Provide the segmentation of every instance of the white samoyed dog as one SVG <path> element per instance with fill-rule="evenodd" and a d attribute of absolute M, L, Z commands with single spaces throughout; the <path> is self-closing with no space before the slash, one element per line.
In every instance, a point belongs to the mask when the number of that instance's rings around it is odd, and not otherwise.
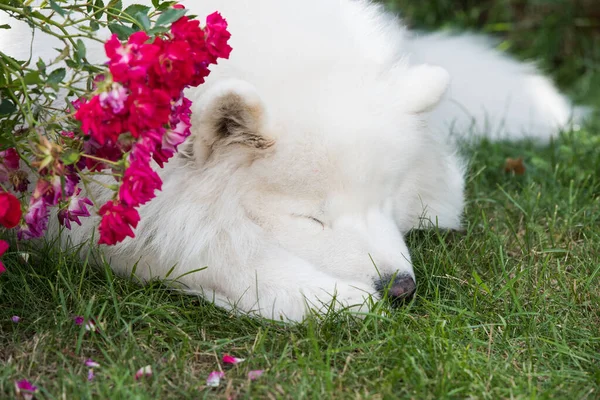
<path fill-rule="evenodd" d="M 367 297 L 380 298 L 385 288 L 391 298 L 406 299 L 416 290 L 415 275 L 404 236 L 409 230 L 435 226 L 445 229 L 460 229 L 464 200 L 464 164 L 455 153 L 450 134 L 514 139 L 526 136 L 547 140 L 569 124 L 574 110 L 570 102 L 532 66 L 520 63 L 492 49 L 485 39 L 470 35 L 420 35 L 407 32 L 398 20 L 380 6 L 364 0 L 195 0 L 182 2 L 191 14 L 204 16 L 217 10 L 228 20 L 233 50 L 230 60 L 220 60 L 205 84 L 186 93 L 193 101 L 193 134 L 185 145 L 185 154 L 171 161 L 160 173 L 164 182 L 162 192 L 140 210 L 141 219 L 134 238 L 102 251 L 114 270 L 123 275 L 134 274 L 143 281 L 177 277 L 178 288 L 201 295 L 221 306 L 274 319 L 302 320 L 310 310 L 331 306 L 368 309 Z M 14 28 L 1 34 L 0 49 L 19 58 L 28 58 L 30 31 L 8 19 Z M 98 219 L 91 218 L 68 234 L 76 244 L 92 238 Z M 55 57 L 51 38 L 38 37 L 32 48 L 36 56 Z M 87 46 L 92 61 L 104 61 L 103 48 Z M 100 193 L 95 198 L 102 203 L 109 195 Z"/>

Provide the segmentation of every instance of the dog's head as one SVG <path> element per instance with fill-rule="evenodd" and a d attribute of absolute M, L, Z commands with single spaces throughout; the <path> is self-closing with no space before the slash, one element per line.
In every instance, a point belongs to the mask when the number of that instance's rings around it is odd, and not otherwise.
<path fill-rule="evenodd" d="M 402 65 L 402 71 L 393 69 L 373 79 L 350 81 L 350 73 L 315 82 L 308 87 L 290 86 L 258 88 L 244 81 L 230 80 L 217 82 L 195 101 L 193 156 L 199 167 L 213 169 L 224 163 L 237 165 L 235 174 L 243 174 L 243 194 L 240 201 L 248 218 L 261 228 L 267 239 L 335 276 L 383 285 L 393 276 L 415 277 L 399 222 L 408 213 L 419 213 L 413 209 L 420 206 L 418 198 L 404 198 L 400 188 L 413 185 L 420 160 L 428 150 L 428 135 L 422 114 L 435 106 L 448 86 L 448 74 L 441 68 L 425 66 L 408 68 Z"/>

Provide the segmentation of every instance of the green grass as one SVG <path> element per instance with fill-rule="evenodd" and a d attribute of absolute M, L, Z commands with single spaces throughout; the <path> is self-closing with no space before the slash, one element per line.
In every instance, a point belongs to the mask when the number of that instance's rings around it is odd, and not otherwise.
<path fill-rule="evenodd" d="M 565 134 L 551 145 L 542 148 L 530 143 L 484 143 L 464 149 L 470 163 L 464 232 L 418 231 L 408 237 L 419 285 L 416 298 L 405 307 L 391 310 L 383 304 L 363 320 L 357 320 L 343 312 L 301 325 L 286 325 L 231 315 L 196 298 L 169 291 L 159 284 L 143 287 L 113 276 L 108 268 L 93 268 L 81 262 L 76 254 L 58 252 L 50 245 L 41 251 L 32 251 L 27 263 L 13 250 L 4 259 L 9 271 L 0 280 L 0 398 L 14 397 L 13 380 L 28 378 L 40 387 L 40 398 L 109 398 L 113 399 L 180 398 L 404 398 L 427 399 L 454 398 L 547 398 L 600 399 L 600 118 L 578 132 Z M 503 172 L 505 158 L 523 157 L 527 168 L 523 177 Z M 73 323 L 74 315 L 94 316 L 100 325 L 100 332 L 91 333 Z M 203 387 L 209 371 L 225 368 L 227 377 L 218 389 Z M 247 360 L 231 369 L 220 365 L 220 357 L 226 352 Z M 87 369 L 82 363 L 89 357 L 101 364 L 92 383 L 87 381 Z M 136 369 L 151 364 L 155 375 L 140 381 L 133 380 Z M 265 374 L 254 383 L 245 379 L 248 370 L 265 369 Z M 23 317 L 17 325 L 10 320 L 12 314 Z M 529 33 L 542 37 L 543 30 Z"/>

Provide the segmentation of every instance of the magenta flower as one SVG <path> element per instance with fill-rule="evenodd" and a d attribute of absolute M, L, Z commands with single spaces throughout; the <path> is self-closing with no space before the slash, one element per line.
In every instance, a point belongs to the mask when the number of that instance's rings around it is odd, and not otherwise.
<path fill-rule="evenodd" d="M 80 316 L 76 316 L 75 315 L 74 320 L 75 325 L 79 326 L 83 324 L 85 320 L 84 317 Z"/>
<path fill-rule="evenodd" d="M 170 151 L 174 153 L 177 149 L 178 146 L 184 142 L 186 138 L 190 136 L 191 132 L 191 123 L 181 120 L 170 129 L 166 130 L 165 135 L 164 133 L 162 144 L 162 148 Z"/>
<path fill-rule="evenodd" d="M 133 208 L 127 206 L 120 203 L 110 201 L 100 208 L 99 213 L 102 218 L 99 228 L 100 234 L 99 244 L 103 244 L 112 245 L 122 241 L 127 237 L 134 237 L 133 228 L 136 227 L 140 219 L 138 212 Z"/>
<path fill-rule="evenodd" d="M 127 100 L 128 96 L 128 90 L 118 83 L 113 83 L 108 91 L 100 93 L 99 96 L 100 105 L 105 109 L 110 108 L 114 114 L 118 114 L 122 113 L 125 109 L 125 104 Z"/>
<path fill-rule="evenodd" d="M 25 226 L 21 226 L 17 233 L 20 240 L 27 239 L 42 237 L 47 228 L 49 216 L 49 211 L 48 206 L 43 197 L 36 198 L 32 196 L 29 208 L 25 216 Z"/>
<path fill-rule="evenodd" d="M 126 115 L 115 115 L 109 107 L 105 108 L 101 106 L 99 96 L 95 96 L 88 101 L 82 100 L 79 108 L 75 114 L 75 118 L 82 123 L 81 128 L 84 133 L 90 135 L 98 144 L 103 145 L 108 142 L 116 143 L 120 134 L 127 131 L 126 126 Z"/>
<path fill-rule="evenodd" d="M 25 220 L 27 226 L 20 235 L 26 237 L 37 237 L 47 228 L 47 207 L 63 203 L 58 215 L 59 221 L 70 230 L 72 221 L 81 225 L 80 217 L 89 216 L 90 199 L 79 197 L 79 178 L 75 171 L 86 168 L 93 172 L 111 168 L 119 184 L 118 196 L 100 207 L 100 244 L 114 245 L 133 235 L 140 218 L 136 208 L 154 198 L 156 190 L 161 190 L 163 182 L 151 166 L 152 159 L 161 167 L 176 153 L 177 149 L 191 134 L 191 101 L 183 96 L 183 91 L 190 86 L 198 86 L 210 72 L 208 67 L 220 58 L 228 58 L 232 49 L 227 43 L 231 35 L 227 30 L 227 23 L 218 12 L 207 16 L 206 28 L 202 29 L 199 21 L 184 16 L 171 25 L 170 33 L 157 33 L 153 38 L 143 31 L 133 33 L 124 44 L 114 35 L 104 43 L 110 74 L 97 75 L 93 86 L 94 94 L 90 99 L 82 98 L 73 102 L 75 117 L 81 124 L 80 132 L 63 132 L 62 143 L 68 148 L 72 141 L 81 141 L 81 130 L 87 136 L 83 143 L 82 156 L 78 163 L 67 168 L 68 172 L 52 170 L 53 176 L 39 182 L 35 199 L 44 199 L 31 204 Z M 122 171 L 124 161 L 129 165 Z"/>
<path fill-rule="evenodd" d="M 109 58 L 109 68 L 114 80 L 123 84 L 139 81 L 144 81 L 148 75 L 148 71 L 152 64 L 156 62 L 161 47 L 148 43 L 149 37 L 145 32 L 136 32 L 130 36 L 126 44 L 122 45 L 115 34 L 106 42 L 105 47 L 106 54 Z"/>
<path fill-rule="evenodd" d="M 59 210 L 58 214 L 58 218 L 61 224 L 65 226 L 67 229 L 71 229 L 71 221 L 81 225 L 80 217 L 89 217 L 90 213 L 87 207 L 94 205 L 88 198 L 84 197 L 79 197 L 81 190 L 80 188 L 77 188 L 76 194 L 72 196 L 66 208 Z"/>
<path fill-rule="evenodd" d="M 157 164 L 162 168 L 167 161 L 175 154 L 179 145 L 183 143 L 187 137 L 191 135 L 190 109 L 191 101 L 183 96 L 180 96 L 178 100 L 172 106 L 172 111 L 169 122 L 170 128 L 165 130 L 159 145 L 157 144 L 153 157 Z"/>
<path fill-rule="evenodd" d="M 15 323 L 19 323 L 21 318 L 19 316 L 15 315 L 11 317 L 12 322 Z"/>
<path fill-rule="evenodd" d="M 125 206 L 134 207 L 147 203 L 150 200 L 155 197 L 155 191 L 162 189 L 162 181 L 156 172 L 148 164 L 134 160 L 127 169 L 124 174 L 119 192 L 119 198 Z"/>
<path fill-rule="evenodd" d="M 48 206 L 53 206 L 57 204 L 62 197 L 62 189 L 61 180 L 60 176 L 54 176 L 50 178 L 51 182 L 43 178 L 38 179 L 36 186 L 32 194 L 32 199 L 43 199 L 44 203 Z"/>
<path fill-rule="evenodd" d="M 0 163 L 4 165 L 9 169 L 13 170 L 17 170 L 19 168 L 20 158 L 15 148 L 10 148 L 4 151 L 0 151 Z"/>
<path fill-rule="evenodd" d="M 69 168 L 69 173 L 64 174 L 64 186 L 62 189 L 63 199 L 66 199 L 74 195 L 79 188 L 76 186 L 80 183 L 80 178 L 71 166 L 67 168 Z"/>
<path fill-rule="evenodd" d="M 158 62 L 154 64 L 149 77 L 152 86 L 157 87 L 162 87 L 168 90 L 170 97 L 178 96 L 182 89 L 186 87 L 191 80 L 195 72 L 193 62 L 190 58 L 191 49 L 189 43 L 185 41 L 167 41 L 157 38 L 154 43 L 161 46 L 160 54 L 158 58 Z"/>
<path fill-rule="evenodd" d="M 16 395 L 21 397 L 26 400 L 32 400 L 34 397 L 34 395 L 38 390 L 37 386 L 33 385 L 29 380 L 23 379 L 24 380 L 15 381 L 15 389 Z"/>
<path fill-rule="evenodd" d="M 165 90 L 159 89 L 150 89 L 138 84 L 132 92 L 128 106 L 127 130 L 136 138 L 142 135 L 143 131 L 160 128 L 169 121 L 171 96 Z"/>
<path fill-rule="evenodd" d="M 21 203 L 13 194 L 6 192 L 0 191 L 0 225 L 1 225 L 8 229 L 11 229 L 17 226 L 22 216 Z"/>
<path fill-rule="evenodd" d="M 119 161 L 123 155 L 122 149 L 112 141 L 101 144 L 92 138 L 91 138 L 83 143 L 83 150 L 85 154 L 93 155 L 93 156 L 110 161 Z M 90 158 L 85 157 L 82 163 L 91 171 L 99 171 L 106 168 L 106 164 Z"/>
<path fill-rule="evenodd" d="M 143 137 L 138 139 L 138 140 L 133 147 L 130 153 L 128 161 L 132 164 L 144 164 L 149 165 L 153 155 L 157 150 L 157 146 L 161 143 L 164 132 L 163 128 L 155 130 L 149 130 L 145 132 Z"/>
<path fill-rule="evenodd" d="M 14 148 L 10 148 L 4 151 L 0 151 L 0 182 L 7 182 L 14 173 L 14 172 L 18 170 L 20 158 L 19 158 L 18 154 Z"/>
<path fill-rule="evenodd" d="M 212 387 L 218 387 L 222 378 L 225 376 L 224 372 L 220 371 L 212 371 L 207 378 L 206 383 L 207 386 Z"/>
<path fill-rule="evenodd" d="M 211 56 L 210 61 L 212 63 L 216 63 L 217 58 L 223 58 L 228 59 L 232 49 L 227 43 L 231 35 L 227 30 L 227 22 L 217 11 L 206 18 L 206 47 Z"/>

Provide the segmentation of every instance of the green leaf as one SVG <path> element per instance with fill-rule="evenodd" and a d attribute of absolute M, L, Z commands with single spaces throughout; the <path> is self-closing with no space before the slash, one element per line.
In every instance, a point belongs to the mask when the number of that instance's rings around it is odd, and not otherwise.
<path fill-rule="evenodd" d="M 79 59 L 81 60 L 85 58 L 86 58 L 86 48 L 84 42 L 80 39 L 78 39 L 76 43 L 76 53 Z"/>
<path fill-rule="evenodd" d="M 65 10 L 58 5 L 55 1 L 51 0 L 49 0 L 50 6 L 51 8 L 59 14 L 64 17 L 66 14 Z"/>
<path fill-rule="evenodd" d="M 36 65 L 38 69 L 41 73 L 45 74 L 46 66 L 45 62 L 40 58 L 39 58 L 36 64 Z"/>
<path fill-rule="evenodd" d="M 476 282 L 479 287 L 486 292 L 486 293 L 491 294 L 491 290 L 490 289 L 483 281 L 477 272 L 473 270 L 472 273 L 472 275 Z"/>
<path fill-rule="evenodd" d="M 142 27 L 144 31 L 148 31 L 150 28 L 150 20 L 148 16 L 144 13 L 140 12 L 138 12 L 134 17 Z"/>
<path fill-rule="evenodd" d="M 127 14 L 132 17 L 135 18 L 136 14 L 141 13 L 145 15 L 147 15 L 150 9 L 150 7 L 139 4 L 133 4 L 129 6 L 124 10 L 123 9 L 123 13 Z"/>
<path fill-rule="evenodd" d="M 51 85 L 55 85 L 61 82 L 62 82 L 66 75 L 66 69 L 64 68 L 58 68 L 50 73 L 46 82 Z"/>
<path fill-rule="evenodd" d="M 107 21 L 109 21 L 117 19 L 117 18 L 111 15 L 111 13 L 117 13 L 122 11 L 122 1 L 120 0 L 111 0 L 108 5 L 108 9 L 112 12 L 107 14 Z"/>
<path fill-rule="evenodd" d="M 178 9 L 170 8 L 160 15 L 157 20 L 155 26 L 161 26 L 170 24 L 174 22 L 184 15 L 188 11 L 185 9 Z"/>
<path fill-rule="evenodd" d="M 95 4 L 97 10 L 95 15 L 94 15 L 97 21 L 101 19 L 104 12 L 103 8 L 104 9 L 105 8 L 103 0 L 96 0 L 94 4 Z"/>
<path fill-rule="evenodd" d="M 47 16 L 38 11 L 32 11 L 31 14 L 31 16 L 35 18 L 43 21 L 46 22 L 50 20 Z"/>
<path fill-rule="evenodd" d="M 24 75 L 24 82 L 28 85 L 41 84 L 42 82 L 40 78 L 40 73 L 37 71 L 31 71 Z"/>
<path fill-rule="evenodd" d="M 1 26 L 0 24 L 0 29 L 11 29 L 11 26 L 8 24 L 2 24 Z"/>
<path fill-rule="evenodd" d="M 157 6 L 159 7 L 156 7 L 157 11 L 164 11 L 171 8 L 174 5 L 178 3 L 175 1 L 164 1 Z"/>
<path fill-rule="evenodd" d="M 100 26 L 99 25 L 96 21 L 92 20 L 90 20 L 90 28 L 92 31 L 96 31 L 99 30 Z"/>
<path fill-rule="evenodd" d="M 72 69 L 77 69 L 81 67 L 81 64 L 71 59 L 68 59 L 64 61 L 68 67 Z"/>
<path fill-rule="evenodd" d="M 7 99 L 3 99 L 0 103 L 0 116 L 5 115 L 9 115 L 11 114 L 17 109 L 15 105 L 11 100 Z"/>
<path fill-rule="evenodd" d="M 81 156 L 81 155 L 78 151 L 72 150 L 67 150 L 62 154 L 61 159 L 65 165 L 70 165 L 74 164 L 78 162 Z"/>
<path fill-rule="evenodd" d="M 120 40 L 127 40 L 128 37 L 136 31 L 133 28 L 126 26 L 114 23 L 109 23 L 108 26 L 109 30 L 113 33 L 117 35 Z"/>
<path fill-rule="evenodd" d="M 55 64 L 63 60 L 68 57 L 69 57 L 70 53 L 70 48 L 69 46 L 65 46 L 62 50 L 58 48 L 55 48 L 56 51 L 60 53 L 59 54 L 58 57 L 54 60 L 53 60 L 52 64 Z"/>

